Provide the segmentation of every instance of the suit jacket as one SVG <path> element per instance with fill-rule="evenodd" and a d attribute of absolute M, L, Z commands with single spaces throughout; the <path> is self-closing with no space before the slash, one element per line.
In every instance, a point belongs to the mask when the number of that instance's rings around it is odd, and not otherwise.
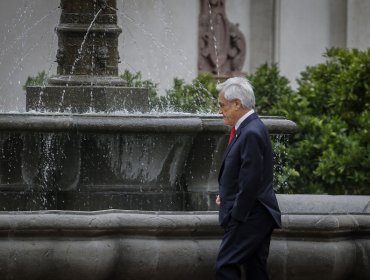
<path fill-rule="evenodd" d="M 260 202 L 269 212 L 275 221 L 277 227 L 281 227 L 281 215 L 273 187 L 273 156 L 270 138 L 267 129 L 256 113 L 253 113 L 243 121 L 237 130 L 235 136 L 228 146 L 225 152 L 219 175 L 219 193 L 221 200 L 219 215 L 219 221 L 221 226 L 226 226 L 231 218 L 231 217 L 241 222 L 247 222 L 249 214 L 256 203 Z"/>

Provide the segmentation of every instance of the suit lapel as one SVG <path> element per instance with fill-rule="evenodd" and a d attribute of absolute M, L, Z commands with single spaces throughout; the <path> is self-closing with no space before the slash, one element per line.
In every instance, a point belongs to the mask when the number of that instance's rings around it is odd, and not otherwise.
<path fill-rule="evenodd" d="M 259 116 L 255 113 L 253 113 L 243 121 L 237 130 L 235 135 L 231 142 L 228 145 L 224 153 L 224 155 L 220 170 L 218 179 L 220 179 L 221 176 L 223 171 L 225 160 L 232 147 L 234 144 L 238 139 L 242 129 L 246 126 L 253 120 L 257 118 Z"/>

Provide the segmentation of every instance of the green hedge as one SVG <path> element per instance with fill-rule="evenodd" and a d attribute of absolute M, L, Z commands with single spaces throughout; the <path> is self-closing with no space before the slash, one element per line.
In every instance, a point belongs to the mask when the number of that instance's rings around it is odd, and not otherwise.
<path fill-rule="evenodd" d="M 177 112 L 200 113 L 215 113 L 218 109 L 218 93 L 216 89 L 216 84 L 212 76 L 208 74 L 202 74 L 200 75 L 190 83 L 187 83 L 181 79 L 175 78 L 172 88 L 168 89 L 164 96 L 160 96 L 157 89 L 158 85 L 148 80 L 143 80 L 140 72 L 134 74 L 126 70 L 120 77 L 128 81 L 128 86 L 141 87 L 145 87 L 149 89 L 149 100 L 151 111 L 164 112 L 172 111 Z"/>
<path fill-rule="evenodd" d="M 370 49 L 366 51 L 340 49 L 336 48 L 328 50 L 325 54 L 326 62 L 308 68 L 302 73 L 298 83 L 298 90 L 288 98 L 283 98 L 277 105 L 287 116 L 298 124 L 299 132 L 294 137 L 291 144 L 288 148 L 289 158 L 289 163 L 300 175 L 293 178 L 290 183 L 295 191 L 302 192 L 323 192 L 331 194 L 370 194 L 370 67 Z"/>

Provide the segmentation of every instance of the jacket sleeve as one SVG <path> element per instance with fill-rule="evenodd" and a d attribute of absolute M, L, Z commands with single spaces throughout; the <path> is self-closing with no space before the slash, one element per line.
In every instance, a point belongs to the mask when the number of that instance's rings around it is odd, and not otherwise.
<path fill-rule="evenodd" d="M 243 137 L 243 141 L 241 149 L 241 164 L 238 179 L 238 192 L 232 209 L 231 216 L 235 219 L 244 222 L 248 219 L 249 213 L 257 197 L 262 179 L 263 173 L 263 156 L 264 144 L 263 140 L 259 134 L 253 131 L 248 133 Z"/>

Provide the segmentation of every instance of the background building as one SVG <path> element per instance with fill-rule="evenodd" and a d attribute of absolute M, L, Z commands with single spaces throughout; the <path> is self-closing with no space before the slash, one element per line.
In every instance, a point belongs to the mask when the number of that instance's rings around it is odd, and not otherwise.
<path fill-rule="evenodd" d="M 322 53 L 329 47 L 342 47 L 366 49 L 370 46 L 370 1 L 366 0 L 225 0 L 226 16 L 231 23 L 237 23 L 246 40 L 246 58 L 242 71 L 251 73 L 260 65 L 266 62 L 275 62 L 279 64 L 282 74 L 289 78 L 293 87 L 297 85 L 295 80 L 307 65 L 313 65 L 324 60 Z M 120 40 L 121 71 L 128 69 L 133 72 L 141 71 L 145 79 L 150 79 L 159 84 L 162 93 L 171 86 L 174 77 L 182 78 L 190 82 L 198 73 L 198 40 L 200 5 L 200 0 L 117 0 L 119 23 L 123 30 Z M 0 5 L 0 111 L 25 111 L 25 94 L 22 87 L 28 76 L 34 76 L 40 71 L 44 70 L 51 75 L 57 73 L 55 60 L 57 45 L 57 37 L 53 30 L 59 20 L 59 0 L 1 0 Z"/>

